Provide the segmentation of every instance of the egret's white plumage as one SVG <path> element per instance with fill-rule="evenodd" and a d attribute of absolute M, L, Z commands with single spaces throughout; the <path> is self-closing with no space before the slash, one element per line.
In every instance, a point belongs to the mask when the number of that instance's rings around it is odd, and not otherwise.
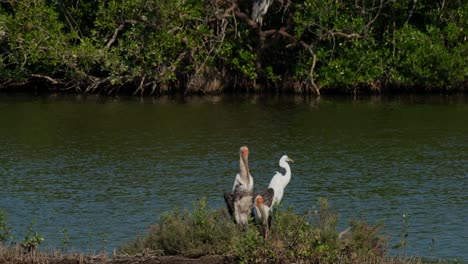
<path fill-rule="evenodd" d="M 279 162 L 279 166 L 285 169 L 285 171 L 286 171 L 284 175 L 279 172 L 276 172 L 271 181 L 270 180 L 269 188 L 273 188 L 274 192 L 273 204 L 280 203 L 283 197 L 285 187 L 287 186 L 291 179 L 291 170 L 289 165 L 288 162 L 295 162 L 286 155 L 284 155 L 280 158 Z"/>
<path fill-rule="evenodd" d="M 273 1 L 274 0 L 254 0 L 254 2 L 252 8 L 252 20 L 253 20 L 261 25 L 262 25 L 263 16 L 267 13 L 269 7 L 272 5 Z"/>

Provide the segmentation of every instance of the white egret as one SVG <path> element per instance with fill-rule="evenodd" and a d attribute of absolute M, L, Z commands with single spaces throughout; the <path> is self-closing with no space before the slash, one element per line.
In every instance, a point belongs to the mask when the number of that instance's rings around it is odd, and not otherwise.
<path fill-rule="evenodd" d="M 267 12 L 269 7 L 272 5 L 273 1 L 274 0 L 254 0 L 254 3 L 252 7 L 252 20 L 253 20 L 261 26 L 262 25 L 263 17 Z"/>
<path fill-rule="evenodd" d="M 273 204 L 278 204 L 281 202 L 284 192 L 285 187 L 287 186 L 291 179 L 291 170 L 289 165 L 288 162 L 293 162 L 291 163 L 295 162 L 286 155 L 284 155 L 280 158 L 279 162 L 279 166 L 285 169 L 285 173 L 283 176 L 280 172 L 276 172 L 276 173 L 271 180 L 268 188 L 273 188 L 274 192 Z"/>

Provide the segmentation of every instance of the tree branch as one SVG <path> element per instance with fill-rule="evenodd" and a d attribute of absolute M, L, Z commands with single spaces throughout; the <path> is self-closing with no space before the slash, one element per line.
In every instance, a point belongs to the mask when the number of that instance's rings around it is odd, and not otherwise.
<path fill-rule="evenodd" d="M 60 83 L 56 80 L 48 76 L 39 74 L 31 74 L 31 77 L 44 79 L 55 85 Z"/>
<path fill-rule="evenodd" d="M 377 13 L 372 20 L 371 20 L 366 24 L 364 28 L 365 28 L 366 31 L 366 33 L 371 24 L 373 24 L 380 14 L 381 11 L 383 7 L 383 0 L 380 0 L 380 3 Z"/>
<path fill-rule="evenodd" d="M 283 27 L 278 30 L 273 29 L 271 30 L 263 31 L 259 34 L 261 35 L 260 38 L 266 40 L 266 38 L 275 34 L 283 37 L 294 43 L 298 43 L 303 47 L 307 49 L 310 49 L 312 45 L 305 42 L 306 41 L 300 40 L 299 40 L 294 36 L 288 33 L 284 27 Z"/>
<path fill-rule="evenodd" d="M 240 18 L 245 20 L 249 25 L 252 29 L 256 29 L 258 28 L 258 24 L 254 21 L 249 18 L 246 14 L 238 10 L 235 10 L 235 15 Z"/>
<path fill-rule="evenodd" d="M 119 33 L 124 29 L 127 24 L 132 24 L 132 25 L 137 23 L 137 21 L 135 20 L 126 20 L 116 29 L 115 30 L 112 37 L 108 42 L 106 45 L 107 48 L 111 48 L 109 47 L 115 42 L 117 38 Z"/>
<path fill-rule="evenodd" d="M 355 38 L 363 38 L 363 36 L 359 34 L 355 33 L 348 34 L 341 32 L 332 31 L 328 31 L 328 32 L 318 38 L 321 40 L 328 38 L 330 36 L 334 37 L 337 36 L 343 37 L 348 39 Z"/>

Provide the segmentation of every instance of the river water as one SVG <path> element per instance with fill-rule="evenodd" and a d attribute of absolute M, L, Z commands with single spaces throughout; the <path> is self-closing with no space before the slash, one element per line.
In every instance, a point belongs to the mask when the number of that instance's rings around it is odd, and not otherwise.
<path fill-rule="evenodd" d="M 441 258 L 468 261 L 468 96 L 403 96 L 399 97 L 329 98 L 230 96 L 197 98 L 139 98 L 53 95 L 43 96 L 0 95 L 0 207 L 5 213 L 17 241 L 21 241 L 30 226 L 44 237 L 42 248 L 66 248 L 87 252 L 110 251 L 142 234 L 165 212 L 177 208 L 192 208 L 194 200 L 206 197 L 210 206 L 217 208 L 223 206 L 222 192 L 230 189 L 238 169 L 238 148 L 246 144 L 250 150 L 250 164 L 257 188 L 265 188 L 276 171 L 281 171 L 277 162 L 284 153 L 296 161 L 292 166 L 293 175 L 282 202 L 284 207 L 293 206 L 298 213 L 317 207 L 319 197 L 326 197 L 340 215 L 339 227 L 344 229 L 352 218 L 364 219 L 372 223 L 385 221 L 384 233 L 392 236 L 391 246 L 401 240 L 402 233 L 407 232 L 407 246 L 390 252 L 397 255 L 421 256 L 433 259 Z"/>

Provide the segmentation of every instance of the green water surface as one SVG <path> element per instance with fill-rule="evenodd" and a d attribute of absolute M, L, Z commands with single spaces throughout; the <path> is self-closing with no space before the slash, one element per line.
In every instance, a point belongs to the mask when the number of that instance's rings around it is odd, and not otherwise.
<path fill-rule="evenodd" d="M 370 222 L 385 221 L 384 232 L 392 236 L 392 244 L 396 244 L 403 229 L 403 214 L 408 214 L 408 246 L 391 253 L 440 258 L 468 260 L 468 190 L 468 98 L 464 96 L 419 96 L 348 98 L 258 97 L 253 96 L 189 98 L 126 98 L 90 96 L 14 96 L 0 95 L 0 209 L 5 210 L 16 237 L 20 240 L 33 220 L 35 230 L 45 237 L 43 247 L 62 247 L 65 234 L 69 237 L 69 247 L 81 251 L 111 250 L 145 232 L 163 213 L 176 207 L 192 208 L 193 201 L 207 196 L 209 206 L 223 207 L 222 191 L 230 189 L 238 169 L 238 148 L 244 144 L 250 148 L 250 164 L 257 188 L 265 188 L 276 171 L 281 171 L 277 162 L 284 153 L 296 161 L 292 166 L 293 177 L 285 192 L 283 207 L 293 206 L 298 212 L 316 208 L 318 197 L 326 197 L 340 214 L 340 228 L 345 229 L 351 218 L 364 218 Z"/>

